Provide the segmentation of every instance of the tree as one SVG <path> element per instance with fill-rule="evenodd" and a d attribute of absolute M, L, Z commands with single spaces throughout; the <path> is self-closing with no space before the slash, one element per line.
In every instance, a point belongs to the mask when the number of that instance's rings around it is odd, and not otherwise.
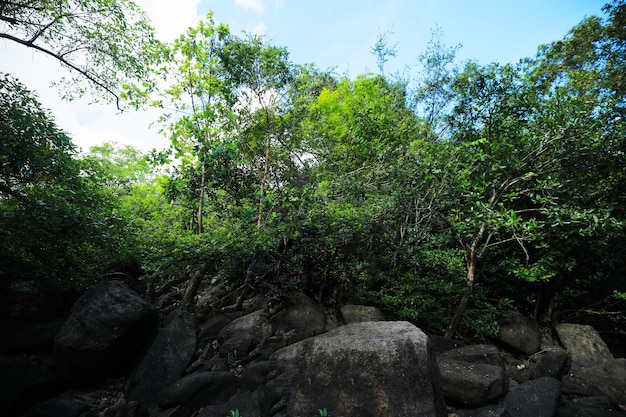
<path fill-rule="evenodd" d="M 126 219 L 115 215 L 113 195 L 100 187 L 96 176 L 91 175 L 91 167 L 77 159 L 75 148 L 68 136 L 57 127 L 49 113 L 41 107 L 34 94 L 8 75 L 0 77 L 0 157 L 0 251 L 3 255 L 0 261 L 0 280 L 4 288 L 14 283 L 20 283 L 34 290 L 76 287 L 96 277 L 112 263 L 126 256 L 124 243 L 127 229 Z"/>
<path fill-rule="evenodd" d="M 264 44 L 263 39 L 256 36 L 250 35 L 246 38 L 242 39 L 233 38 L 228 45 L 227 53 L 223 55 L 224 64 L 228 74 L 230 84 L 236 89 L 242 106 L 241 112 L 246 113 L 240 119 L 243 124 L 247 125 L 248 132 L 262 130 L 263 136 L 264 148 L 261 167 L 259 174 L 259 198 L 257 222 L 257 227 L 261 227 L 263 223 L 265 201 L 269 182 L 273 142 L 280 142 L 279 116 L 281 100 L 283 100 L 293 76 L 291 65 L 288 59 L 288 53 L 286 49 Z"/>
<path fill-rule="evenodd" d="M 9 40 L 52 57 L 70 70 L 71 77 L 61 80 L 65 99 L 83 95 L 88 91 L 92 91 L 94 97 L 105 97 L 115 102 L 119 110 L 123 110 L 121 98 L 138 98 L 137 93 L 149 86 L 149 75 L 153 65 L 158 60 L 160 45 L 154 38 L 154 32 L 146 16 L 135 3 L 129 0 L 110 1 L 100 0 L 85 1 L 69 0 L 20 1 L 6 0 L 0 2 L 0 38 Z"/>
<path fill-rule="evenodd" d="M 397 43 L 390 47 L 389 44 L 388 37 L 395 33 L 391 30 L 384 33 L 379 33 L 377 36 L 377 40 L 375 44 L 370 49 L 370 53 L 375 56 L 377 60 L 377 64 L 380 74 L 380 75 L 384 77 L 384 65 L 389 59 L 389 57 L 395 57 L 397 52 Z"/>
<path fill-rule="evenodd" d="M 215 25 L 211 12 L 204 21 L 199 21 L 197 28 L 189 28 L 186 34 L 181 35 L 171 46 L 171 68 L 167 67 L 163 72 L 175 82 L 165 90 L 164 97 L 174 109 L 175 113 L 167 113 L 162 116 L 161 121 L 170 124 L 168 128 L 173 148 L 181 162 L 183 170 L 189 169 L 193 172 L 199 168 L 199 181 L 195 190 L 197 194 L 197 232 L 204 233 L 204 209 L 207 181 L 207 164 L 211 150 L 228 140 L 227 135 L 234 118 L 232 107 L 235 102 L 235 98 L 224 82 L 225 78 L 220 49 L 224 48 L 230 34 L 227 25 Z"/>
<path fill-rule="evenodd" d="M 449 68 L 454 62 L 457 51 L 461 48 L 461 44 L 449 47 L 442 42 L 443 36 L 441 28 L 436 28 L 432 34 L 425 51 L 419 55 L 419 60 L 422 66 L 422 72 L 412 99 L 411 105 L 418 114 L 424 119 L 426 140 L 432 142 L 446 138 L 449 134 L 449 123 L 447 119 L 453 107 L 454 92 L 452 90 L 452 84 L 458 72 L 456 68 Z"/>

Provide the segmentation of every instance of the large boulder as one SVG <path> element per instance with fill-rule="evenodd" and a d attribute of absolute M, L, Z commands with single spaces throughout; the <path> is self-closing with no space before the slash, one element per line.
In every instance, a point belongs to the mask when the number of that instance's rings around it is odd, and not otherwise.
<path fill-rule="evenodd" d="M 476 406 L 484 405 L 502 395 L 507 390 L 507 379 L 505 373 L 504 364 L 498 349 L 492 345 L 470 345 L 457 348 L 440 354 L 437 359 L 441 375 L 442 387 L 444 395 L 451 402 Z"/>
<path fill-rule="evenodd" d="M 164 409 L 179 406 L 184 406 L 191 410 L 196 410 L 206 406 L 222 404 L 229 400 L 237 391 L 238 383 L 238 379 L 232 372 L 224 371 L 198 372 L 184 377 L 162 390 L 158 406 Z"/>
<path fill-rule="evenodd" d="M 273 326 L 269 319 L 269 314 L 264 310 L 259 310 L 235 319 L 231 322 L 219 332 L 218 340 L 220 340 L 220 345 L 219 350 L 222 355 L 233 355 L 233 357 L 244 358 L 253 350 L 265 344 L 273 332 Z"/>
<path fill-rule="evenodd" d="M 558 380 L 550 377 L 543 377 L 519 385 L 506 396 L 504 400 L 504 405 L 512 417 L 552 417 L 555 415 L 559 402 L 561 391 L 561 385 Z"/>
<path fill-rule="evenodd" d="M 295 298 L 295 302 L 288 306 L 273 319 L 273 325 L 276 332 L 273 342 L 274 346 L 279 347 L 294 343 L 309 337 L 323 333 L 326 329 L 326 315 L 324 309 L 317 303 L 302 293 Z"/>
<path fill-rule="evenodd" d="M 573 367 L 570 371 L 570 375 L 578 378 L 583 381 L 589 386 L 610 398 L 614 403 L 626 406 L 626 358 L 608 360 L 600 365 L 592 367 Z"/>
<path fill-rule="evenodd" d="M 279 375 L 265 386 L 274 398 L 274 403 L 282 405 L 280 410 L 273 408 L 276 415 L 298 416 L 315 415 L 320 408 L 327 408 L 329 415 L 362 416 L 426 416 L 439 417 L 447 415 L 441 390 L 438 369 L 430 348 L 428 337 L 418 328 L 407 322 L 364 322 L 345 325 L 326 333 L 299 342 L 278 350 L 272 357 L 279 369 Z"/>
<path fill-rule="evenodd" d="M 522 374 L 521 381 L 536 379 L 547 376 L 559 379 L 569 371 L 571 363 L 570 355 L 563 349 L 556 347 L 552 347 L 548 350 L 542 351 L 541 354 L 535 354 L 526 371 Z"/>
<path fill-rule="evenodd" d="M 383 314 L 381 312 L 378 308 L 373 306 L 355 305 L 345 305 L 340 308 L 341 315 L 345 323 L 361 322 L 370 321 L 380 321 L 384 320 Z"/>
<path fill-rule="evenodd" d="M 73 305 L 70 315 L 63 325 L 55 340 L 54 350 L 59 372 L 63 379 L 73 384 L 94 383 L 119 372 L 133 360 L 138 352 L 142 351 L 151 341 L 158 325 L 158 314 L 154 308 L 126 286 L 118 282 L 104 282 L 96 285 L 85 292 Z"/>
<path fill-rule="evenodd" d="M 534 354 L 539 350 L 541 342 L 541 334 L 535 324 L 529 319 L 517 312 L 512 312 L 505 317 L 500 323 L 500 329 L 497 338 L 511 347 L 528 355 Z"/>
<path fill-rule="evenodd" d="M 165 319 L 164 327 L 158 329 L 156 338 L 143 358 L 128 379 L 125 390 L 127 398 L 140 401 L 145 404 L 154 405 L 158 404 L 160 391 L 182 377 L 189 362 L 195 352 L 196 346 L 196 331 L 193 317 L 187 312 L 180 310 L 175 310 Z"/>
<path fill-rule="evenodd" d="M 606 344 L 598 333 L 592 326 L 575 324 L 564 323 L 557 325 L 556 330 L 557 334 L 562 344 L 571 356 L 572 364 L 585 367 L 591 367 L 599 365 L 609 360 L 614 358 Z"/>

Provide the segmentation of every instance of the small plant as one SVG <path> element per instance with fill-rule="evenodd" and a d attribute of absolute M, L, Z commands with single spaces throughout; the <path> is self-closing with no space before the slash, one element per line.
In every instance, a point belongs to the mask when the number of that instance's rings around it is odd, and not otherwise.
<path fill-rule="evenodd" d="M 232 351 L 228 353 L 228 355 L 227 359 L 228 365 L 231 370 L 236 369 L 241 362 L 241 361 L 237 356 L 237 351 L 238 350 L 234 349 Z"/>
<path fill-rule="evenodd" d="M 230 412 L 230 416 L 228 417 L 241 417 L 238 409 L 234 409 L 236 410 L 231 410 Z"/>
<path fill-rule="evenodd" d="M 327 417 L 329 416 L 328 412 L 326 408 L 321 409 L 317 410 L 319 411 L 319 416 L 322 417 Z"/>

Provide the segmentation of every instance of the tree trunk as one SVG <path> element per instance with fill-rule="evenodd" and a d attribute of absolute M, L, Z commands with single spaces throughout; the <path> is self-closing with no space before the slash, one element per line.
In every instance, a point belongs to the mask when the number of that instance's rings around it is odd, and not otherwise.
<path fill-rule="evenodd" d="M 204 161 L 202 161 L 201 179 L 200 190 L 199 203 L 197 216 L 198 222 L 198 233 L 201 234 L 203 233 L 203 213 L 205 196 L 206 176 L 206 169 Z"/>
<path fill-rule="evenodd" d="M 458 306 L 449 326 L 444 334 L 444 338 L 451 339 L 456 332 L 460 324 L 463 315 L 467 307 L 468 302 L 473 291 L 475 276 L 476 259 L 470 259 L 469 261 L 465 291 L 462 296 Z"/>
<path fill-rule="evenodd" d="M 475 279 L 475 275 L 477 259 L 477 249 L 478 245 L 482 240 L 487 227 L 487 223 L 482 223 L 480 229 L 476 234 L 468 250 L 466 261 L 467 267 L 466 288 L 463 294 L 450 324 L 444 334 L 444 338 L 451 339 L 455 334 L 461 322 L 462 317 L 467 307 L 468 302 L 473 291 Z"/>
<path fill-rule="evenodd" d="M 268 127 L 266 133 L 266 145 L 265 158 L 264 171 L 260 183 L 260 191 L 259 208 L 257 226 L 259 229 L 262 225 L 263 212 L 264 204 L 264 198 L 266 185 L 269 172 L 269 164 L 271 141 L 272 128 L 271 123 L 270 115 L 268 110 L 266 108 L 265 112 L 266 116 L 266 120 Z"/>
<path fill-rule="evenodd" d="M 186 309 L 190 307 L 192 304 L 200 284 L 202 281 L 204 275 L 204 271 L 196 271 L 192 276 L 187 286 L 181 302 L 181 306 Z"/>

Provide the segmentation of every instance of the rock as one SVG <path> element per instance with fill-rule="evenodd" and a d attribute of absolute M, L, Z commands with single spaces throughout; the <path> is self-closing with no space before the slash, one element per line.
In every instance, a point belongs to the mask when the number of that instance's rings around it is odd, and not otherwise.
<path fill-rule="evenodd" d="M 574 367 L 570 370 L 570 374 L 584 381 L 590 386 L 610 398 L 610 400 L 617 404 L 626 405 L 626 358 L 606 360 L 602 365 L 591 367 Z"/>
<path fill-rule="evenodd" d="M 511 415 L 506 408 L 502 405 L 488 405 L 479 409 L 467 410 L 458 410 L 453 414 L 457 417 L 511 417 Z"/>
<path fill-rule="evenodd" d="M 497 338 L 511 347 L 528 355 L 535 353 L 539 350 L 541 342 L 541 333 L 535 324 L 530 320 L 517 312 L 513 312 L 501 321 L 499 332 Z"/>
<path fill-rule="evenodd" d="M 277 334 L 285 335 L 282 345 L 285 345 L 297 342 L 306 338 L 323 333 L 326 329 L 326 316 L 323 308 L 308 297 L 302 294 L 300 294 L 294 303 L 278 314 L 273 321 L 274 328 L 276 329 Z"/>
<path fill-rule="evenodd" d="M 278 364 L 280 374 L 266 385 L 273 399 L 272 415 L 305 416 L 316 415 L 321 407 L 326 407 L 329 415 L 360 416 L 446 416 L 446 410 L 441 390 L 437 366 L 429 346 L 428 337 L 418 328 L 407 322 L 365 322 L 349 324 L 323 334 L 295 343 L 277 351 L 272 357 Z"/>
<path fill-rule="evenodd" d="M 55 340 L 54 350 L 58 368 L 63 379 L 73 384 L 94 383 L 122 371 L 138 353 L 142 351 L 153 338 L 158 324 L 158 315 L 155 309 L 135 293 L 119 282 L 102 282 L 92 287 L 74 303 L 70 315 L 63 325 Z"/>
<path fill-rule="evenodd" d="M 74 393 L 75 392 L 68 391 L 38 404 L 22 415 L 22 417 L 94 417 L 93 413 L 91 413 L 89 404 Z"/>
<path fill-rule="evenodd" d="M 498 347 L 491 345 L 479 344 L 477 345 L 471 345 L 463 346 L 450 350 L 438 355 L 438 359 L 452 359 L 471 363 L 495 365 L 503 368 L 504 363 Z"/>
<path fill-rule="evenodd" d="M 512 417 L 551 417 L 555 415 L 557 408 L 561 389 L 561 385 L 559 381 L 550 377 L 544 377 L 521 384 L 507 395 L 504 400 L 504 405 Z"/>
<path fill-rule="evenodd" d="M 189 417 L 191 413 L 191 412 L 187 407 L 181 406 L 176 406 L 178 407 L 171 408 L 163 411 L 159 413 L 158 417 Z"/>
<path fill-rule="evenodd" d="M 468 345 L 444 352 L 436 358 L 440 369 L 443 393 L 447 399 L 461 404 L 478 405 L 483 405 L 501 396 L 507 388 L 507 381 L 504 369 L 504 362 L 497 347 L 490 345 Z"/>
<path fill-rule="evenodd" d="M 603 396 L 591 397 L 575 398 L 570 401 L 565 401 L 559 408 L 557 412 L 557 417 L 624 417 L 626 414 L 615 410 L 607 397 Z"/>
<path fill-rule="evenodd" d="M 45 358 L 29 358 L 0 356 L 0 415 L 16 415 L 18 410 L 23 410 L 39 402 L 49 399 L 62 391 L 63 386 L 52 372 Z"/>
<path fill-rule="evenodd" d="M 196 333 L 194 319 L 189 313 L 181 310 L 174 310 L 165 320 L 163 328 L 159 328 L 156 338 L 138 365 L 131 374 L 126 384 L 125 393 L 130 400 L 137 400 L 148 405 L 154 405 L 158 403 L 160 391 L 175 382 L 183 376 L 184 372 L 196 349 Z"/>
<path fill-rule="evenodd" d="M 562 344 L 571 356 L 573 365 L 586 366 L 595 366 L 600 365 L 607 360 L 613 359 L 611 352 L 596 330 L 592 326 L 584 325 L 563 323 L 556 327 L 557 334 Z"/>
<path fill-rule="evenodd" d="M 223 341 L 219 348 L 220 353 L 224 355 L 235 354 L 239 357 L 244 357 L 255 348 L 264 343 L 264 341 L 269 339 L 273 332 L 273 328 L 268 317 L 268 313 L 262 310 L 259 310 L 252 313 L 245 315 L 234 320 L 220 331 L 218 339 Z"/>
<path fill-rule="evenodd" d="M 381 312 L 378 308 L 372 306 L 354 305 L 345 305 L 340 308 L 341 315 L 345 323 L 361 322 L 372 321 L 380 321 L 385 320 Z"/>
<path fill-rule="evenodd" d="M 537 379 L 543 377 L 551 377 L 559 379 L 568 372 L 571 364 L 571 359 L 569 354 L 565 350 L 555 347 L 550 350 L 543 352 L 537 356 L 537 359 L 532 362 L 524 374 L 527 380 Z"/>
<path fill-rule="evenodd" d="M 465 343 L 458 339 L 448 339 L 438 335 L 429 335 L 430 340 L 433 353 L 438 356 L 442 353 L 465 345 Z"/>
<path fill-rule="evenodd" d="M 244 391 L 233 396 L 227 403 L 203 408 L 196 417 L 225 417 L 231 415 L 231 411 L 238 410 L 240 416 L 265 416 L 269 415 L 269 403 L 263 389 L 258 389 L 254 391 Z"/>
<path fill-rule="evenodd" d="M 232 322 L 233 318 L 231 318 L 226 315 L 220 315 L 212 318 L 208 320 L 199 326 L 198 333 L 198 340 L 200 345 L 204 345 L 213 341 L 217 339 L 219 332 Z"/>
<path fill-rule="evenodd" d="M 172 408 L 176 406 L 183 405 L 193 411 L 205 406 L 221 404 L 227 401 L 237 391 L 238 379 L 233 373 L 225 371 L 217 371 L 213 372 L 199 372 L 182 378 L 175 383 L 167 387 L 161 391 L 161 397 L 158 404 L 160 408 Z"/>
<path fill-rule="evenodd" d="M 442 388 L 445 398 L 453 402 L 476 406 L 484 405 L 504 394 L 507 386 L 507 380 L 502 366 L 488 364 L 474 363 L 452 359 L 443 358 L 439 358 L 438 362 L 441 375 Z"/>

